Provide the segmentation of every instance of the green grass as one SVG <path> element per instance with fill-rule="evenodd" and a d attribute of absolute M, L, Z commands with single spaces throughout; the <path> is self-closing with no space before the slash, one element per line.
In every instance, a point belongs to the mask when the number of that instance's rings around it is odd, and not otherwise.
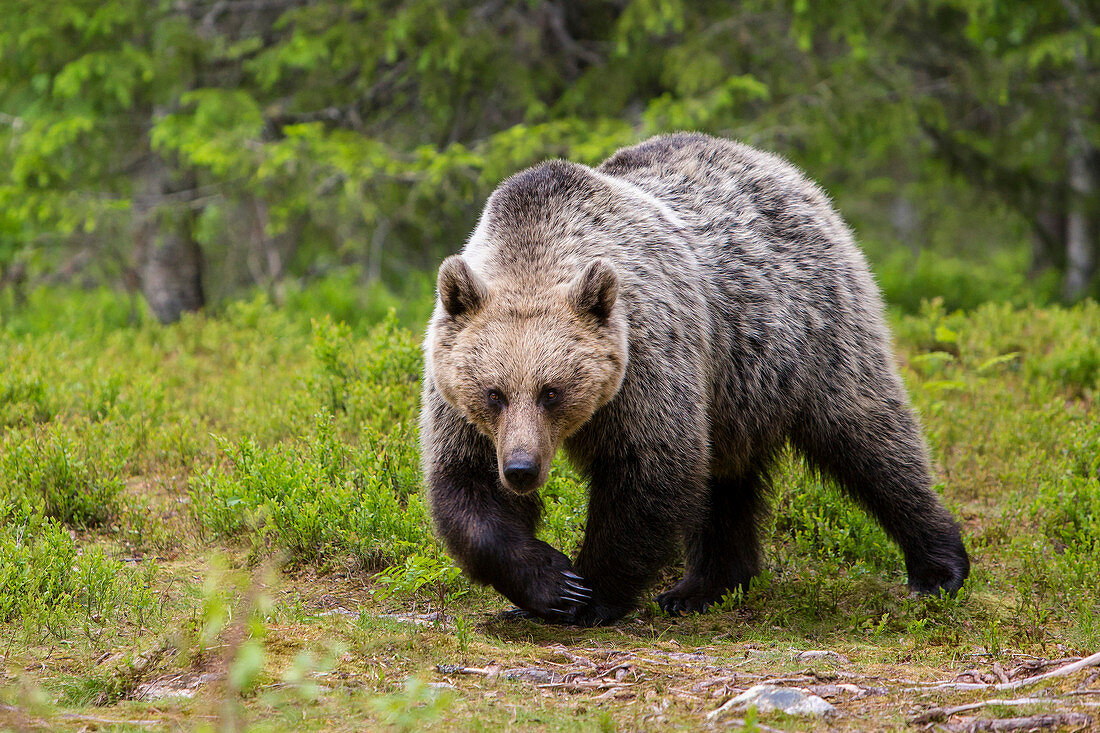
<path fill-rule="evenodd" d="M 733 693 L 711 683 L 724 673 L 739 690 L 762 678 L 796 676 L 810 665 L 820 677 L 890 688 L 888 694 L 840 702 L 835 727 L 904 729 L 911 710 L 982 696 L 905 692 L 912 682 L 949 679 L 968 670 L 1010 669 L 1030 656 L 1053 659 L 1096 652 L 1100 644 L 1100 309 L 1090 302 L 1067 308 L 986 304 L 958 313 L 934 301 L 893 319 L 903 374 L 925 425 L 945 501 L 962 522 L 975 569 L 957 599 L 909 598 L 900 553 L 870 518 L 789 454 L 781 459 L 767 531 L 765 571 L 751 586 L 706 615 L 668 620 L 650 603 L 612 629 L 556 628 L 495 617 L 508 603 L 458 576 L 432 535 L 423 498 L 416 440 L 420 364 L 419 335 L 405 326 L 427 312 L 422 302 L 399 316 L 365 316 L 348 325 L 319 314 L 342 289 L 288 295 L 289 306 L 277 309 L 261 297 L 161 328 L 101 294 L 62 294 L 61 303 L 37 302 L 0 331 L 0 688 L 0 728 L 76 729 L 153 720 L 162 728 L 361 729 L 370 727 L 569 730 L 697 727 Z M 544 538 L 570 553 L 584 533 L 584 486 L 565 463 L 557 463 L 545 488 Z M 456 674 L 453 667 L 488 668 L 493 664 L 572 678 L 541 687 L 510 674 Z M 631 660 L 621 688 L 576 686 L 625 659 Z M 852 660 L 839 667 L 795 658 L 804 649 L 832 649 Z M 193 696 L 144 701 L 149 683 L 195 691 Z M 803 719 L 761 714 L 760 722 L 800 730 Z M 1005 707 L 983 715 L 1025 714 Z"/>

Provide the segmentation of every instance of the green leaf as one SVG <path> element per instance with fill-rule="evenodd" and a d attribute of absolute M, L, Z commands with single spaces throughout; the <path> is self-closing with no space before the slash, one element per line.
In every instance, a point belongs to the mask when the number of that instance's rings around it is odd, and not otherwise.
<path fill-rule="evenodd" d="M 985 361 L 978 367 L 977 372 L 982 373 L 989 371 L 998 366 L 1016 363 L 1019 359 L 1021 353 L 1016 351 L 990 358 Z"/>
<path fill-rule="evenodd" d="M 958 334 L 943 324 L 938 324 L 935 330 L 935 340 L 941 343 L 956 343 L 958 340 Z"/>

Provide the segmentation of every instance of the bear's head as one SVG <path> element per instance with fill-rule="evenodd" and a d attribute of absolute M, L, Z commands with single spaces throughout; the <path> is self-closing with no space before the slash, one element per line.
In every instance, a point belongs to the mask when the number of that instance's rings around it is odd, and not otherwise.
<path fill-rule="evenodd" d="M 616 394 L 623 380 L 627 361 L 627 321 L 619 296 L 619 277 L 609 261 L 595 258 L 567 281 L 543 288 L 490 284 L 473 271 L 458 254 L 443 261 L 438 276 L 439 303 L 427 344 L 432 378 L 443 397 L 495 444 L 500 482 L 520 494 L 534 491 L 546 481 L 552 460 L 563 441 L 576 431 Z"/>

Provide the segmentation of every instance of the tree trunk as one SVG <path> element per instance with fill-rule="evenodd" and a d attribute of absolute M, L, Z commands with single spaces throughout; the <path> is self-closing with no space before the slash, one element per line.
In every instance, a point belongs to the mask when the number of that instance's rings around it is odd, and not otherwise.
<path fill-rule="evenodd" d="M 912 252 L 914 256 L 918 256 L 921 248 L 920 225 L 920 213 L 909 197 L 903 194 L 899 194 L 895 197 L 891 207 L 890 216 L 894 231 L 899 240 Z"/>
<path fill-rule="evenodd" d="M 202 252 L 190 233 L 193 215 L 179 218 L 176 230 L 166 230 L 159 226 L 148 235 L 139 269 L 140 289 L 153 313 L 162 324 L 177 322 L 184 312 L 199 311 L 205 303 L 202 281 Z"/>
<path fill-rule="evenodd" d="M 1091 229 L 1091 208 L 1096 191 L 1096 183 L 1090 160 L 1091 147 L 1082 134 L 1079 123 L 1073 125 L 1069 141 L 1068 178 L 1070 196 L 1065 231 L 1066 255 L 1066 270 L 1063 285 L 1063 295 L 1066 300 L 1073 301 L 1085 295 L 1090 283 L 1095 265 L 1096 232 Z"/>
<path fill-rule="evenodd" d="M 1043 197 L 1033 218 L 1032 225 L 1032 255 L 1029 274 L 1035 276 L 1051 268 L 1061 271 L 1065 265 L 1064 251 L 1066 218 L 1064 201 L 1061 196 L 1056 199 L 1049 195 Z"/>
<path fill-rule="evenodd" d="M 7 312 L 6 300 L 4 290 L 10 287 L 12 292 L 12 311 L 18 311 L 26 304 L 26 297 L 25 286 L 27 278 L 26 264 L 20 261 L 7 265 L 0 263 L 0 326 L 5 325 L 12 315 Z"/>
<path fill-rule="evenodd" d="M 151 153 L 137 180 L 141 190 L 135 198 L 134 212 L 136 221 L 135 246 L 135 271 L 139 288 L 156 318 L 164 324 L 177 322 L 184 312 L 201 310 L 205 303 L 203 284 L 203 255 L 193 235 L 195 216 L 184 196 L 173 196 L 193 188 L 175 180 L 166 162 L 155 153 Z"/>
<path fill-rule="evenodd" d="M 390 224 L 388 218 L 378 217 L 371 238 L 367 261 L 366 277 L 369 284 L 381 280 L 382 268 L 382 258 L 385 241 L 390 233 Z"/>
<path fill-rule="evenodd" d="M 25 262 L 19 261 L 6 265 L 0 264 L 0 289 L 11 286 L 13 293 L 13 299 L 16 306 L 20 307 L 26 303 L 26 294 L 24 289 L 27 279 L 27 268 Z"/>

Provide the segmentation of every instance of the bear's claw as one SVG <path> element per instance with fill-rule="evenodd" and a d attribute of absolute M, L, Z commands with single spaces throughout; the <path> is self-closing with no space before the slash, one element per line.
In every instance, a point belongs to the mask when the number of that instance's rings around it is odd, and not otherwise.
<path fill-rule="evenodd" d="M 599 613 L 590 608 L 594 592 L 585 585 L 583 577 L 570 570 L 560 570 L 561 581 L 557 589 L 557 598 L 552 600 L 542 611 L 525 610 L 518 607 L 501 615 L 503 619 L 525 619 L 560 625 L 596 625 L 604 621 L 604 614 Z"/>
<path fill-rule="evenodd" d="M 552 607 L 547 610 L 557 616 L 549 616 L 545 614 L 538 614 L 517 607 L 501 612 L 498 616 L 499 620 L 506 621 L 525 620 L 543 624 L 560 625 L 569 625 L 574 624 L 577 611 Z"/>
<path fill-rule="evenodd" d="M 591 597 L 591 590 L 584 586 L 568 579 L 565 584 L 569 587 L 570 591 L 578 595 L 586 596 L 586 599 Z"/>
<path fill-rule="evenodd" d="M 570 571 L 562 571 L 565 581 L 565 587 L 561 592 L 561 600 L 578 606 L 583 605 L 590 601 L 592 596 L 591 590 L 585 586 L 581 584 L 582 578 L 578 575 Z M 555 608 L 549 610 L 566 615 L 572 615 L 576 609 L 569 611 L 565 611 Z"/>
<path fill-rule="evenodd" d="M 679 587 L 675 587 L 657 596 L 655 600 L 661 609 L 666 613 L 672 616 L 677 616 L 695 613 L 704 613 L 713 604 L 721 599 L 721 593 L 691 592 Z"/>
<path fill-rule="evenodd" d="M 515 607 L 498 614 L 498 618 L 505 621 L 518 620 L 533 620 L 539 618 L 532 613 L 521 608 Z"/>

